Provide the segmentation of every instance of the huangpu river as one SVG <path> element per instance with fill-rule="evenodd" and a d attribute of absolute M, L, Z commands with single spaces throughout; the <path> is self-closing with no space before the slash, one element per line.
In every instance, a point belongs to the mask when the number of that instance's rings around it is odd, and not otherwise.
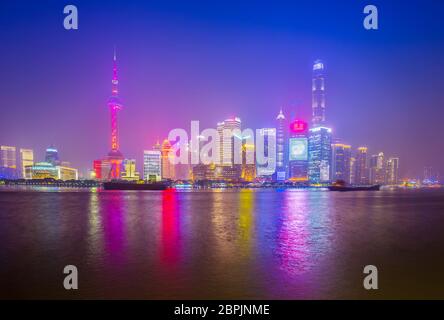
<path fill-rule="evenodd" d="M 275 190 L 269 189 L 165 191 L 115 191 L 55 189 L 10 189 L 0 188 L 0 298 L 15 299 L 87 299 L 91 298 L 190 299 L 359 299 L 444 298 L 444 190 L 407 190 L 368 192 L 332 192 L 317 190 Z M 378 290 L 366 291 L 363 286 L 365 265 L 375 265 L 378 270 Z M 64 290 L 65 265 L 74 265 L 78 268 L 79 290 Z"/>

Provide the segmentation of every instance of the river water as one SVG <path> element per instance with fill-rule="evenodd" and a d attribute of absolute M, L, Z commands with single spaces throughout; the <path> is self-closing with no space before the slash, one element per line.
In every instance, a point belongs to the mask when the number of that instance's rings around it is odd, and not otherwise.
<path fill-rule="evenodd" d="M 341 193 L 316 190 L 277 190 L 259 189 L 253 190 L 141 191 L 62 190 L 58 189 L 18 190 L 3 187 L 0 192 L 0 298 L 64 298 L 213 299 L 329 299 L 444 298 L 444 190 L 409 190 Z M 67 291 L 63 286 L 63 267 L 75 264 L 79 273 L 79 289 Z M 363 288 L 364 265 L 375 265 L 378 269 L 378 290 L 368 291 Z"/>

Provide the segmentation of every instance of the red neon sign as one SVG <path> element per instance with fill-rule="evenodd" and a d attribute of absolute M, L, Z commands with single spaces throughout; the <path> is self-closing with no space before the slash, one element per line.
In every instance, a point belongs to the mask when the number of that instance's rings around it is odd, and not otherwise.
<path fill-rule="evenodd" d="M 304 121 L 300 120 L 296 120 L 290 124 L 290 128 L 291 132 L 298 133 L 298 134 L 306 132 L 308 129 L 308 123 Z"/>

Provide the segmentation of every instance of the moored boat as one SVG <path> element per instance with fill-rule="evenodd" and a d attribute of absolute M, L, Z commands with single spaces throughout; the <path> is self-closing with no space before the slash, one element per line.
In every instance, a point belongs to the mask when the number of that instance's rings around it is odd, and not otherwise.
<path fill-rule="evenodd" d="M 104 182 L 103 185 L 103 189 L 106 190 L 164 190 L 170 187 L 169 183 L 163 182 L 144 183 L 126 182 L 116 181 L 113 181 L 109 182 Z"/>
<path fill-rule="evenodd" d="M 380 185 L 362 186 L 338 186 L 333 185 L 328 187 L 328 189 L 331 191 L 379 191 L 380 189 Z"/>
<path fill-rule="evenodd" d="M 348 186 L 344 180 L 338 180 L 335 182 L 330 186 L 327 188 L 331 191 L 379 191 L 381 186 L 379 185 L 359 186 Z"/>

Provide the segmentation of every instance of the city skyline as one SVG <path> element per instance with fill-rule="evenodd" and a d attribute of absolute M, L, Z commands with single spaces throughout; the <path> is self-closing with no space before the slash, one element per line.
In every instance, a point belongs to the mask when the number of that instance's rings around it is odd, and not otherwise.
<path fill-rule="evenodd" d="M 276 111 L 282 107 L 287 118 L 311 120 L 310 64 L 319 57 L 325 62 L 328 72 L 326 117 L 335 135 L 354 147 L 367 146 L 371 155 L 381 152 L 400 157 L 403 176 L 421 176 L 425 166 L 442 172 L 442 143 L 433 132 L 442 117 L 442 96 L 433 88 L 440 85 L 442 80 L 430 76 L 442 67 L 441 58 L 430 52 L 443 46 L 437 40 L 441 31 L 429 31 L 427 44 L 421 38 L 426 27 L 436 22 L 434 17 L 415 16 L 423 23 L 417 31 L 403 23 L 393 28 L 381 28 L 379 35 L 402 49 L 388 48 L 363 30 L 344 30 L 339 20 L 329 31 L 324 28 L 334 19 L 327 16 L 317 25 L 307 21 L 295 22 L 284 13 L 285 4 L 276 13 L 286 24 L 276 25 L 276 20 L 263 16 L 264 7 L 255 8 L 255 21 L 240 23 L 248 8 L 234 6 L 233 13 L 204 6 L 195 17 L 185 8 L 180 8 L 192 23 L 184 25 L 175 13 L 165 22 L 160 21 L 167 10 L 160 5 L 146 8 L 155 19 L 146 20 L 131 8 L 124 12 L 140 18 L 137 22 L 99 29 L 91 27 L 92 19 L 106 19 L 120 16 L 118 3 L 111 3 L 102 17 L 92 16 L 100 10 L 95 4 L 81 4 L 89 9 L 82 15 L 84 23 L 75 35 L 42 20 L 36 22 L 50 34 L 38 44 L 24 41 L 32 35 L 20 34 L 21 44 L 5 54 L 1 67 L 5 74 L 0 87 L 8 108 L 2 115 L 7 120 L 0 130 L 0 144 L 34 149 L 36 159 L 42 159 L 44 150 L 51 144 L 56 145 L 62 155 L 85 174 L 91 167 L 91 161 L 109 152 L 106 137 L 110 134 L 105 100 L 109 94 L 110 52 L 117 45 L 122 76 L 121 95 L 127 109 L 121 113 L 121 150 L 129 159 L 136 158 L 140 171 L 144 149 L 148 150 L 159 139 L 163 139 L 171 128 L 184 127 L 192 120 L 199 120 L 211 128 L 219 121 L 233 115 L 239 116 L 247 126 L 255 128 L 272 127 Z M 0 38 L 7 46 L 11 40 L 7 35 L 10 28 L 26 29 L 26 13 L 20 20 L 12 21 L 5 18 L 6 26 L 0 33 Z M 226 26 L 224 19 L 205 20 L 218 15 L 239 26 L 237 37 Z M 342 12 L 348 23 L 362 18 L 354 15 L 352 6 Z M 345 32 L 337 38 L 350 46 L 347 50 L 331 42 L 332 36 L 338 37 L 339 30 Z M 303 4 L 293 11 L 298 16 L 311 10 L 311 5 Z M 386 14 L 394 16 L 398 14 L 394 5 L 382 5 Z M 404 62 L 412 57 L 422 62 L 406 68 Z M 249 34 L 250 25 L 259 23 L 263 26 L 253 34 Z M 60 46 L 51 50 L 41 45 L 58 41 Z M 19 4 L 8 4 L 13 12 L 21 12 Z M 433 79 L 428 83 L 418 83 L 417 78 Z M 205 31 L 195 27 L 193 23 L 206 26 Z M 30 95 L 25 96 L 18 94 L 26 88 Z M 53 11 L 59 7 L 48 4 Z M 32 108 L 36 100 L 40 107 Z M 170 28 L 162 29 L 168 21 Z M 180 35 L 184 35 L 188 41 L 181 40 Z M 412 35 L 407 44 L 406 35 Z M 94 37 L 102 40 L 92 43 Z M 264 48 L 265 43 L 274 50 Z M 85 50 L 90 45 L 95 50 Z M 136 39 L 146 39 L 140 43 Z M 44 62 L 37 65 L 33 61 Z"/>
<path fill-rule="evenodd" d="M 305 126 L 303 131 L 310 131 L 310 135 L 304 135 L 309 148 L 306 166 L 307 176 L 312 183 L 335 181 L 335 153 L 333 149 L 336 144 L 335 140 L 340 141 L 344 139 L 336 137 L 332 131 L 330 123 L 326 118 L 325 79 L 325 68 L 323 60 L 317 59 L 312 63 L 312 111 L 310 125 L 304 120 L 298 117 L 287 119 L 281 106 L 279 113 L 276 118 L 277 124 L 273 130 L 277 130 L 278 133 L 276 155 L 273 161 L 277 161 L 273 181 L 283 181 L 296 177 L 289 174 L 290 168 L 288 149 L 289 138 L 296 132 L 294 126 L 301 125 Z M 85 173 L 80 175 L 83 179 L 88 179 L 92 171 L 109 171 L 109 178 L 120 178 L 128 170 L 139 176 L 138 169 L 144 173 L 146 164 L 142 161 L 137 165 L 135 159 L 126 159 L 120 151 L 118 123 L 117 112 L 124 108 L 118 93 L 117 58 L 115 46 L 114 48 L 112 67 L 113 72 L 111 96 L 107 99 L 110 112 L 110 144 L 111 150 L 103 160 L 94 160 L 91 167 L 79 169 Z M 367 184 L 376 182 L 382 184 L 386 183 L 386 167 L 393 159 L 397 159 L 396 172 L 396 183 L 405 178 L 417 178 L 427 180 L 427 176 L 405 177 L 399 176 L 399 157 L 390 154 L 387 164 L 383 161 L 379 165 L 384 172 L 382 180 L 376 180 L 371 178 L 373 166 L 372 162 L 374 157 L 384 157 L 384 153 L 379 151 L 374 154 L 369 154 L 365 143 L 354 147 L 355 151 L 351 150 L 348 161 L 359 160 L 356 169 L 351 162 L 348 177 L 344 179 L 347 183 Z M 220 136 L 220 151 L 221 165 L 224 166 L 224 158 L 233 156 L 231 152 L 233 142 L 223 140 L 222 130 L 245 129 L 240 127 L 241 119 L 235 116 L 220 122 L 215 126 Z M 310 141 L 316 131 L 322 135 L 314 140 L 321 139 L 320 151 L 325 155 L 316 161 L 322 159 L 321 163 L 314 163 L 309 159 L 314 151 L 310 149 Z M 423 170 L 429 167 L 432 172 L 429 176 L 434 178 L 441 179 L 440 173 L 431 167 L 424 166 Z M 54 148 L 58 157 L 58 151 L 52 144 L 47 148 L 44 162 L 56 165 L 48 160 L 48 151 Z M 153 144 L 152 148 L 143 149 L 143 159 L 145 159 L 145 153 L 159 149 Z M 165 142 L 170 146 L 166 149 L 171 150 L 171 142 L 165 139 L 162 146 L 164 148 Z M 360 160 L 361 150 L 365 150 L 365 158 Z M 101 173 L 94 176 L 100 179 L 106 179 Z M 361 175 L 361 171 L 363 176 L 353 180 L 353 174 Z M 172 161 L 168 150 L 165 157 Z M 97 162 L 100 162 L 99 167 L 106 166 L 104 168 L 96 169 Z M 129 162 L 131 164 L 127 170 L 124 164 Z M 17 148 L 12 146 L 1 146 L 7 148 Z M 17 162 L 17 168 L 24 165 Z M 174 174 L 165 178 L 174 178 Z M 352 150 L 354 146 L 346 145 Z M 139 178 L 148 179 L 144 175 Z M 20 152 L 27 149 L 19 148 Z M 259 130 L 269 130 L 264 127 Z M 313 174 L 313 169 L 319 171 Z M 322 137 L 327 133 L 327 138 Z M 107 162 L 104 166 L 101 162 Z M 156 144 L 160 143 L 158 138 Z M 352 160 L 353 156 L 357 158 Z"/>

